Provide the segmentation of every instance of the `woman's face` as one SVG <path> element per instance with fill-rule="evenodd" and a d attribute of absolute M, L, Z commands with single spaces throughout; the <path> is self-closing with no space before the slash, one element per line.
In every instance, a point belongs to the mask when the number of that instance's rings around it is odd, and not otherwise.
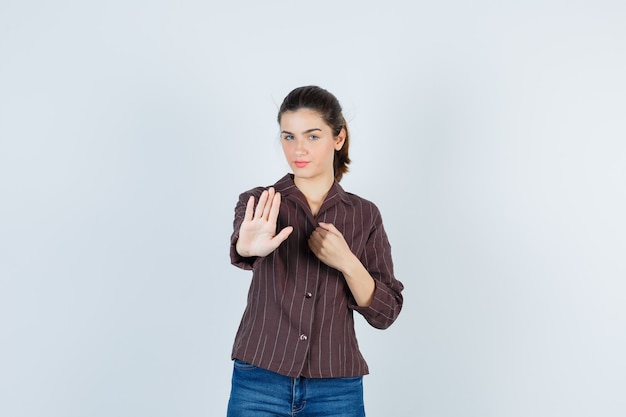
<path fill-rule="evenodd" d="M 280 123 L 282 147 L 287 161 L 291 168 L 296 178 L 305 179 L 323 179 L 334 178 L 333 163 L 335 151 L 341 149 L 345 140 L 345 133 L 343 129 L 338 136 L 334 136 L 331 128 L 316 111 L 304 108 L 296 111 L 289 111 L 282 114 Z"/>

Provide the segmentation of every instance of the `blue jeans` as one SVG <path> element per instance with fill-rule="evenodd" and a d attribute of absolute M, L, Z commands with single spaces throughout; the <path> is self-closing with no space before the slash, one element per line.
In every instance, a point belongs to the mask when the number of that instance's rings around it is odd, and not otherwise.
<path fill-rule="evenodd" d="M 334 378 L 293 378 L 275 373 L 235 359 L 233 372 L 231 393 L 228 405 L 227 417 L 361 417 L 365 417 L 363 397 L 362 377 Z"/>

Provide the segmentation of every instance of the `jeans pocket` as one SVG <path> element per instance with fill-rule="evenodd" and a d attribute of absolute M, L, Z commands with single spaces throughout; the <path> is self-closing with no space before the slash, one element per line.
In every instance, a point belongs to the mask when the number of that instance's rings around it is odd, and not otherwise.
<path fill-rule="evenodd" d="M 241 370 L 252 370 L 257 368 L 257 367 L 253 365 L 246 362 L 242 361 L 238 359 L 234 359 L 234 367 Z"/>

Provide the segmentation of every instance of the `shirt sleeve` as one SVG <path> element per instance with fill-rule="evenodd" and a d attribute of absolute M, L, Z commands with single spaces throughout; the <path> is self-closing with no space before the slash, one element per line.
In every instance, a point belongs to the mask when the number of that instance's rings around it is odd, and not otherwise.
<path fill-rule="evenodd" d="M 373 228 L 369 235 L 365 250 L 361 261 L 376 283 L 372 303 L 367 307 L 360 307 L 352 299 L 349 307 L 362 315 L 371 326 L 381 329 L 386 329 L 397 319 L 403 304 L 403 297 L 401 293 L 404 288 L 403 284 L 395 278 L 390 246 L 387 235 L 384 229 L 380 213 L 376 209 Z"/>
<path fill-rule="evenodd" d="M 244 257 L 239 254 L 236 249 L 236 243 L 239 237 L 239 231 L 244 219 L 247 203 L 251 195 L 255 197 L 255 204 L 257 201 L 263 188 L 258 188 L 240 194 L 239 198 L 234 211 L 233 232 L 230 241 L 230 257 L 232 265 L 245 270 L 252 270 L 263 257 Z"/>

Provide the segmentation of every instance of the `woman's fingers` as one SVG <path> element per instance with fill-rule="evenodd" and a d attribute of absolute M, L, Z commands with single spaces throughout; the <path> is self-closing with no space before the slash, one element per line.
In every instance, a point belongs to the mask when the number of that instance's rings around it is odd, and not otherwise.
<path fill-rule="evenodd" d="M 346 254 L 350 251 L 343 236 L 333 224 L 327 223 L 320 223 L 319 227 L 314 230 L 310 236 L 308 243 L 310 248 L 317 257 L 323 262 L 332 267 L 336 268 L 342 260 L 346 258 Z"/>
<path fill-rule="evenodd" d="M 280 205 L 280 196 L 278 192 L 277 194 L 272 186 L 268 190 L 264 190 L 259 198 L 259 200 L 255 210 L 254 211 L 254 219 L 262 219 L 267 220 L 272 212 L 272 208 L 276 205 L 276 201 L 278 201 L 278 205 Z M 276 198 L 278 195 L 278 199 Z"/>
<path fill-rule="evenodd" d="M 312 233 L 309 238 L 309 245 L 316 255 L 318 254 L 324 243 L 324 236 L 325 230 L 320 228 L 316 228 Z"/>
<path fill-rule="evenodd" d="M 261 219 L 263 215 L 264 208 L 266 204 L 268 197 L 268 191 L 264 190 L 259 198 L 259 200 L 257 206 L 255 210 L 254 217 L 256 219 Z"/>
<path fill-rule="evenodd" d="M 342 235 L 336 227 L 331 223 L 326 223 L 320 222 L 319 224 L 319 228 L 320 228 L 331 233 L 335 235 Z"/>
<path fill-rule="evenodd" d="M 267 198 L 264 206 L 263 207 L 262 218 L 266 220 L 268 219 L 273 202 L 275 194 L 275 191 L 273 187 L 270 187 L 267 191 Z"/>
<path fill-rule="evenodd" d="M 268 220 L 273 223 L 277 223 L 276 222 L 278 218 L 280 208 L 281 196 L 279 192 L 276 192 L 273 197 L 268 215 Z"/>
<path fill-rule="evenodd" d="M 274 238 L 277 243 L 276 247 L 278 247 L 283 241 L 287 239 L 292 232 L 293 230 L 293 226 L 287 226 L 281 230 L 279 234 L 277 234 Z"/>
<path fill-rule="evenodd" d="M 250 196 L 247 203 L 245 212 L 244 217 L 244 221 L 250 221 L 253 219 L 254 211 L 254 200 L 255 202 L 254 196 Z"/>

